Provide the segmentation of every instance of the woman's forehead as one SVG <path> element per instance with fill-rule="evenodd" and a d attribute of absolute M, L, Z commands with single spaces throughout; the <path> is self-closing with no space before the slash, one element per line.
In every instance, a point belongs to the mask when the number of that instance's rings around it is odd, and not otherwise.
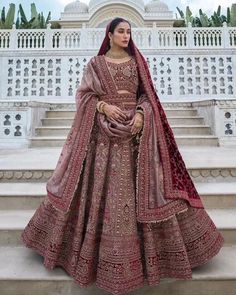
<path fill-rule="evenodd" d="M 120 28 L 125 29 L 130 29 L 130 25 L 126 22 L 120 22 L 116 27 L 116 29 L 122 29 Z"/>

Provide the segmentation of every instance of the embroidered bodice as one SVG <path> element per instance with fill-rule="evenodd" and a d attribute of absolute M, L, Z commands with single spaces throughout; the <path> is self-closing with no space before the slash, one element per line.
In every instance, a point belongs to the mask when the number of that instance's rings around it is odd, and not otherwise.
<path fill-rule="evenodd" d="M 117 91 L 121 92 L 121 90 L 125 90 L 125 92 L 128 92 L 136 94 L 138 87 L 138 78 L 137 65 L 134 57 L 133 56 L 130 60 L 123 62 L 119 63 L 119 64 L 114 62 L 108 61 L 106 60 L 109 70 L 114 80 L 116 87 Z"/>

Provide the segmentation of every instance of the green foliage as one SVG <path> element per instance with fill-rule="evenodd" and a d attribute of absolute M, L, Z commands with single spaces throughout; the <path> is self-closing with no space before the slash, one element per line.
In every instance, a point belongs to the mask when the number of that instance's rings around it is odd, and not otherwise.
<path fill-rule="evenodd" d="M 231 26 L 235 27 L 236 25 L 236 3 L 232 4 L 230 12 L 230 26 Z"/>
<path fill-rule="evenodd" d="M 176 19 L 173 25 L 173 26 L 178 27 L 186 27 L 190 22 L 192 27 L 222 27 L 224 22 L 226 22 L 228 26 L 236 26 L 236 3 L 235 3 L 231 5 L 231 8 L 227 6 L 227 15 L 225 15 L 221 14 L 221 8 L 220 4 L 215 12 L 209 17 L 201 10 L 203 9 L 199 9 L 199 16 L 193 16 L 189 6 L 186 7 L 186 11 L 185 13 L 178 7 L 176 7 L 181 19 Z"/>
<path fill-rule="evenodd" d="M 15 4 L 11 3 L 8 10 L 7 15 L 5 13 L 5 7 L 2 8 L 0 15 L 1 15 L 0 22 L 0 29 L 11 29 L 13 25 L 14 21 L 15 11 Z"/>
<path fill-rule="evenodd" d="M 199 9 L 200 21 L 201 27 L 210 27 L 211 25 L 211 21 L 205 13 L 203 13 L 202 9 Z"/>
<path fill-rule="evenodd" d="M 41 29 L 46 28 L 48 23 L 51 18 L 51 12 L 49 12 L 47 17 L 46 20 L 42 12 L 40 13 L 38 13 L 36 8 L 35 3 L 31 3 L 31 19 L 29 20 L 27 19 L 22 6 L 20 3 L 19 7 L 19 11 L 18 16 L 16 22 L 16 28 L 23 29 Z"/>
<path fill-rule="evenodd" d="M 51 18 L 51 12 L 49 12 L 46 19 L 45 18 L 43 14 L 43 12 L 39 13 L 37 11 L 35 3 L 31 3 L 31 16 L 29 20 L 28 20 L 26 16 L 23 8 L 21 4 L 19 4 L 19 8 L 17 12 L 17 16 L 15 24 L 17 29 L 43 29 L 47 27 Z M 15 4 L 11 3 L 7 13 L 7 15 L 5 15 L 5 7 L 3 7 L 0 11 L 0 29 L 11 29 L 14 23 L 15 15 Z"/>
<path fill-rule="evenodd" d="M 51 24 L 51 29 L 60 29 L 61 28 L 61 24 L 59 22 L 55 21 L 54 20 Z"/>

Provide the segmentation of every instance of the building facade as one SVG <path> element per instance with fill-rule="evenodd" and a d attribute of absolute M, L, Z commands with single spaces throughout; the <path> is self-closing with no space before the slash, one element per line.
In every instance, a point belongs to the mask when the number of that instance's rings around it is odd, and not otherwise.
<path fill-rule="evenodd" d="M 157 0 L 152 0 L 145 5 L 143 0 L 125 0 L 117 1 L 95 0 L 91 0 L 88 5 L 80 1 L 75 1 L 66 5 L 61 15 L 59 22 L 63 28 L 82 28 L 83 25 L 89 28 L 104 28 L 110 19 L 117 16 L 121 16 L 128 19 L 133 27 L 140 28 L 153 26 L 153 22 L 156 22 L 159 27 L 166 27 L 172 26 L 174 20 L 173 17 L 173 12 L 169 10 L 168 5 L 161 1 Z"/>

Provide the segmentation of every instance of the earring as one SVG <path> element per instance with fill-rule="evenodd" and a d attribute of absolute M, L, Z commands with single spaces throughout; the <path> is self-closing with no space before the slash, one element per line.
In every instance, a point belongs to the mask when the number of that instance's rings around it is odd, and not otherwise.
<path fill-rule="evenodd" d="M 112 39 L 110 39 L 110 47 L 114 46 L 113 45 Z"/>

